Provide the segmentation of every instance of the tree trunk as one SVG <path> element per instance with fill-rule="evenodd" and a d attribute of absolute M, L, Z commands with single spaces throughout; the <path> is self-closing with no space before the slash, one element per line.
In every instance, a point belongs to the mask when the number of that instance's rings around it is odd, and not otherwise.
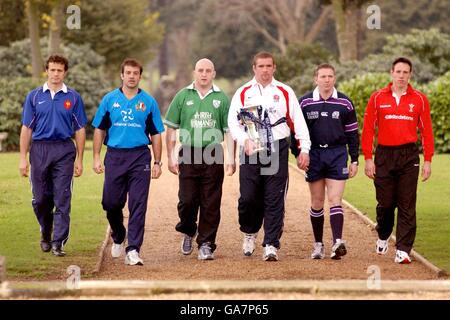
<path fill-rule="evenodd" d="M 39 24 L 38 12 L 37 7 L 35 2 L 31 0 L 26 2 L 26 12 L 28 20 L 29 31 L 29 35 L 31 46 L 32 73 L 33 80 L 39 80 L 43 71 L 43 61 L 41 52 L 40 47 Z"/>
<path fill-rule="evenodd" d="M 169 53 L 168 48 L 168 36 L 164 34 L 164 37 L 160 47 L 158 58 L 158 64 L 159 74 L 160 78 L 165 75 L 169 75 L 169 68 L 168 64 L 169 56 L 168 58 Z"/>
<path fill-rule="evenodd" d="M 357 43 L 360 24 L 359 19 L 360 18 L 359 11 L 360 9 L 355 2 L 342 0 L 332 0 L 334 12 L 336 27 L 337 40 L 338 44 L 341 62 L 352 60 L 357 60 L 358 54 L 358 50 Z"/>
<path fill-rule="evenodd" d="M 51 15 L 51 19 L 49 32 L 48 55 L 57 54 L 61 54 L 61 33 L 63 25 L 64 9 L 64 0 L 57 0 L 54 5 L 52 9 Z"/>

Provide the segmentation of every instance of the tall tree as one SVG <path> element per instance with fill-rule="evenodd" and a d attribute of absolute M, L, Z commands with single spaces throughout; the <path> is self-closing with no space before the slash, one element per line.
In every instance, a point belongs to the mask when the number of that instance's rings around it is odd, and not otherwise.
<path fill-rule="evenodd" d="M 26 37 L 27 27 L 25 19 L 25 5 L 24 1 L 10 0 L 0 0 L 0 46 L 8 46 L 11 42 L 23 39 Z"/>
<path fill-rule="evenodd" d="M 31 43 L 32 71 L 32 79 L 37 80 L 40 78 L 43 71 L 43 61 L 40 46 L 40 42 L 39 29 L 40 25 L 38 11 L 36 2 L 32 0 L 28 0 L 26 3 L 26 11 L 28 22 L 29 35 Z"/>
<path fill-rule="evenodd" d="M 235 15 L 244 16 L 247 22 L 252 25 L 254 29 L 260 33 L 283 53 L 286 53 L 287 45 L 295 42 L 310 43 L 314 41 L 320 31 L 326 23 L 329 16 L 332 10 L 329 5 L 319 8 L 320 14 L 316 20 L 308 27 L 307 23 L 310 11 L 314 7 L 315 2 L 311 0 L 281 0 L 277 1 L 267 0 L 248 0 L 244 1 L 238 0 L 231 0 L 229 1 L 222 1 L 223 5 L 223 10 L 232 10 Z"/>
<path fill-rule="evenodd" d="M 49 40 L 48 55 L 61 53 L 61 34 L 63 26 L 64 15 L 65 1 L 63 0 L 53 0 L 51 4 L 52 4 L 51 18 L 50 22 L 49 31 Z"/>

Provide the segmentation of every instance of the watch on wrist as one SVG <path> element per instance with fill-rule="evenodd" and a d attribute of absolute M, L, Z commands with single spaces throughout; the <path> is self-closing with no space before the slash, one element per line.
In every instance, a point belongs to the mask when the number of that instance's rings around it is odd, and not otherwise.
<path fill-rule="evenodd" d="M 157 165 L 162 166 L 162 161 L 154 161 L 154 165 Z"/>

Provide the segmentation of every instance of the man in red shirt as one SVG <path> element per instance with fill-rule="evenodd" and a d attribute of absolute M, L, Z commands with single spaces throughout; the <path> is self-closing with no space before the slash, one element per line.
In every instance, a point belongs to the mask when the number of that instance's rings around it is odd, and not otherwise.
<path fill-rule="evenodd" d="M 434 143 L 429 102 L 424 94 L 414 89 L 409 83 L 412 73 L 412 64 L 410 60 L 400 57 L 393 62 L 391 70 L 392 81 L 388 86 L 373 93 L 367 105 L 364 117 L 364 125 L 362 135 L 362 149 L 365 159 L 365 174 L 374 181 L 376 190 L 377 208 L 377 225 L 376 229 L 379 237 L 376 248 L 377 254 L 386 254 L 388 247 L 388 241 L 393 229 L 395 217 L 394 212 L 397 207 L 396 254 L 395 263 L 411 263 L 409 255 L 415 239 L 416 231 L 416 204 L 417 184 L 420 164 L 418 147 L 416 145 L 418 128 L 420 132 L 424 156 L 424 163 L 422 169 L 422 181 L 426 181 L 431 176 L 431 162 L 434 151 Z M 376 128 L 378 128 L 378 141 L 375 153 L 375 161 L 372 160 L 372 150 Z"/>

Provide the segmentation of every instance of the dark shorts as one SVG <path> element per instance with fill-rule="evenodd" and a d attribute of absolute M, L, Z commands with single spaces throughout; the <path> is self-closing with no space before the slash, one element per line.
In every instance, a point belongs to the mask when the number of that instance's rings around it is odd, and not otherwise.
<path fill-rule="evenodd" d="M 348 165 L 347 167 L 348 156 L 347 147 L 344 145 L 340 146 L 327 148 L 312 148 L 309 153 L 310 157 L 310 163 L 309 168 L 306 174 L 306 182 L 312 182 L 327 178 L 337 180 L 344 180 L 348 179 Z"/>

